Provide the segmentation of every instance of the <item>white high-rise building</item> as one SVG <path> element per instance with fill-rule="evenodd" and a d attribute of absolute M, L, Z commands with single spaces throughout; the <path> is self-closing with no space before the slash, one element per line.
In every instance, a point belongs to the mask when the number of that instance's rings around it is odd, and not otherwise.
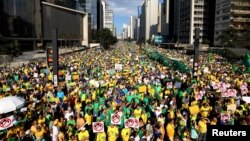
<path fill-rule="evenodd" d="M 110 30 L 113 34 L 114 32 L 114 21 L 113 18 L 114 20 L 114 15 L 113 10 L 109 9 L 108 10 L 106 6 L 105 13 L 104 29 L 105 28 L 111 29 Z"/>
<path fill-rule="evenodd" d="M 140 20 L 141 30 L 141 38 L 148 40 L 152 38 L 152 35 L 156 35 L 158 31 L 157 32 L 158 28 L 158 0 L 144 0 L 142 4 Z"/>
<path fill-rule="evenodd" d="M 137 17 L 133 16 L 131 16 L 130 19 L 130 26 L 131 30 L 130 28 L 131 34 L 130 32 L 131 36 L 130 34 L 131 39 L 136 40 L 137 34 L 137 29 L 136 31 L 137 27 Z"/>

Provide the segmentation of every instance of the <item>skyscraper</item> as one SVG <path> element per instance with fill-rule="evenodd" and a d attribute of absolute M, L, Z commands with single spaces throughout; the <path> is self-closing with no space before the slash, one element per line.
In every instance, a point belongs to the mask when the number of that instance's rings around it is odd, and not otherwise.
<path fill-rule="evenodd" d="M 216 46 L 217 45 L 222 46 L 219 41 L 218 37 L 222 32 L 222 31 L 227 29 L 231 26 L 236 32 L 238 36 L 239 34 L 239 38 L 237 42 L 243 46 L 243 42 L 249 41 L 250 33 L 250 1 L 242 0 L 216 0 L 216 1 L 215 23 L 214 40 Z M 248 45 L 249 47 L 249 42 Z"/>
<path fill-rule="evenodd" d="M 214 11 L 214 6 L 213 8 L 209 0 L 180 0 L 180 18 L 179 20 L 180 24 L 179 33 L 179 37 L 180 43 L 191 45 L 193 45 L 195 32 L 195 28 L 200 28 L 201 32 L 200 37 L 200 42 L 203 44 L 208 44 L 214 41 L 209 37 L 209 34 L 212 29 L 213 30 L 214 21 L 210 21 L 212 16 L 214 16 L 209 13 Z"/>
<path fill-rule="evenodd" d="M 67 0 L 1 0 L 0 3 L 1 10 L 0 14 L 0 34 L 7 38 L 7 39 L 20 41 L 23 46 L 22 50 L 34 48 L 41 44 L 46 45 L 45 43 L 51 41 L 51 33 L 53 29 L 57 28 L 60 41 L 61 40 L 66 40 L 71 45 L 75 44 L 73 43 L 88 45 L 88 36 L 86 32 L 88 29 L 87 18 L 86 20 L 87 15 L 85 12 L 79 11 L 72 8 L 76 7 L 75 1 Z"/>
<path fill-rule="evenodd" d="M 141 29 L 140 27 L 141 34 L 141 38 L 145 41 L 146 40 L 152 39 L 153 35 L 157 35 L 158 33 L 158 0 L 144 0 L 141 7 L 140 23 Z"/>

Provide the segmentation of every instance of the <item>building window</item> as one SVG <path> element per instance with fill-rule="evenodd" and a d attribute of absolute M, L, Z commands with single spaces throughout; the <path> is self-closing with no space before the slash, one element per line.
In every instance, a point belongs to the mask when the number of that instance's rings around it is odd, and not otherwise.
<path fill-rule="evenodd" d="M 224 16 L 223 15 L 222 20 L 228 20 L 229 18 L 229 16 Z"/>

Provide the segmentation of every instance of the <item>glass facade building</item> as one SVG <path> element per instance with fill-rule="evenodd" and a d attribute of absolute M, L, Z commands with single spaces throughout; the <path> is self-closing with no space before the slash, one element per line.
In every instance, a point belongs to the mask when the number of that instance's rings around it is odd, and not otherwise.
<path fill-rule="evenodd" d="M 41 28 L 41 22 L 40 9 L 41 9 L 39 0 L 0 0 L 0 32 L 3 36 L 7 37 L 26 38 L 40 38 L 42 37 Z"/>
<path fill-rule="evenodd" d="M 45 5 L 46 4 L 42 4 L 43 14 L 42 12 L 43 27 L 43 31 L 44 39 L 51 39 L 52 37 L 52 33 L 53 29 L 58 29 L 58 37 L 59 39 L 70 40 L 79 40 L 82 38 L 83 34 L 83 28 L 82 24 L 83 22 L 83 18 L 82 14 L 64 10 L 59 9 L 61 8 Z"/>
<path fill-rule="evenodd" d="M 79 11 L 76 10 L 79 5 L 79 0 L 0 0 L 0 34 L 8 39 L 13 40 L 18 40 L 26 49 L 30 48 L 31 49 L 37 47 L 38 45 L 51 40 L 52 38 L 51 33 L 53 29 L 58 29 L 58 35 L 59 39 L 68 40 L 74 41 L 83 39 L 84 30 L 83 19 L 84 15 L 86 15 L 83 10 Z M 46 2 L 55 6 L 49 6 L 43 3 Z"/>

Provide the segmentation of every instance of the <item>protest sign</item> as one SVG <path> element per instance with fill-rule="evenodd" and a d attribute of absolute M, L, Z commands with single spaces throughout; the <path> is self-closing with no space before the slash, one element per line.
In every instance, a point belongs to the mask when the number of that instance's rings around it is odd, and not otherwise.
<path fill-rule="evenodd" d="M 67 81 L 71 81 L 71 75 L 68 75 L 67 73 L 65 80 Z"/>
<path fill-rule="evenodd" d="M 181 88 L 181 84 L 183 83 L 180 82 L 175 82 L 174 87 L 175 88 Z"/>
<path fill-rule="evenodd" d="M 147 88 L 145 85 L 144 86 L 140 86 L 139 88 L 139 92 L 142 93 L 146 92 Z"/>
<path fill-rule="evenodd" d="M 94 133 L 104 132 L 104 122 L 93 122 L 92 127 Z"/>
<path fill-rule="evenodd" d="M 115 64 L 115 70 L 122 71 L 123 69 L 123 65 L 121 64 Z"/>
<path fill-rule="evenodd" d="M 111 114 L 111 124 L 120 125 L 121 123 L 121 119 L 122 115 L 116 114 Z"/>
<path fill-rule="evenodd" d="M 139 119 L 135 118 L 134 119 L 134 123 L 133 128 L 139 128 Z"/>
<path fill-rule="evenodd" d="M 26 112 L 27 111 L 27 107 L 23 107 L 25 108 L 21 108 L 20 111 L 21 112 Z"/>
<path fill-rule="evenodd" d="M 13 126 L 14 121 L 14 117 L 12 116 L 11 116 L 4 118 L 0 119 L 0 130 L 3 130 Z"/>
<path fill-rule="evenodd" d="M 167 82 L 167 89 L 172 89 L 173 87 L 173 82 Z"/>
<path fill-rule="evenodd" d="M 247 83 L 246 85 L 245 83 L 240 86 L 241 93 L 242 95 L 246 95 L 248 92 L 248 88 Z"/>
<path fill-rule="evenodd" d="M 196 96 L 196 100 L 201 100 L 203 96 L 203 93 L 201 91 L 197 93 Z"/>
<path fill-rule="evenodd" d="M 243 96 L 242 99 L 244 101 L 247 103 L 250 103 L 250 97 L 248 96 Z"/>
<path fill-rule="evenodd" d="M 33 75 L 34 78 L 37 78 L 38 77 L 38 73 L 36 71 Z"/>
<path fill-rule="evenodd" d="M 133 118 L 128 118 L 130 119 L 126 119 L 125 122 L 125 128 L 139 128 L 139 119 Z"/>
<path fill-rule="evenodd" d="M 236 97 L 237 95 L 237 91 L 234 89 L 228 89 L 222 93 L 222 97 Z"/>
<path fill-rule="evenodd" d="M 226 113 L 221 113 L 221 121 L 224 122 L 227 120 L 228 122 L 230 119 L 230 114 Z"/>

